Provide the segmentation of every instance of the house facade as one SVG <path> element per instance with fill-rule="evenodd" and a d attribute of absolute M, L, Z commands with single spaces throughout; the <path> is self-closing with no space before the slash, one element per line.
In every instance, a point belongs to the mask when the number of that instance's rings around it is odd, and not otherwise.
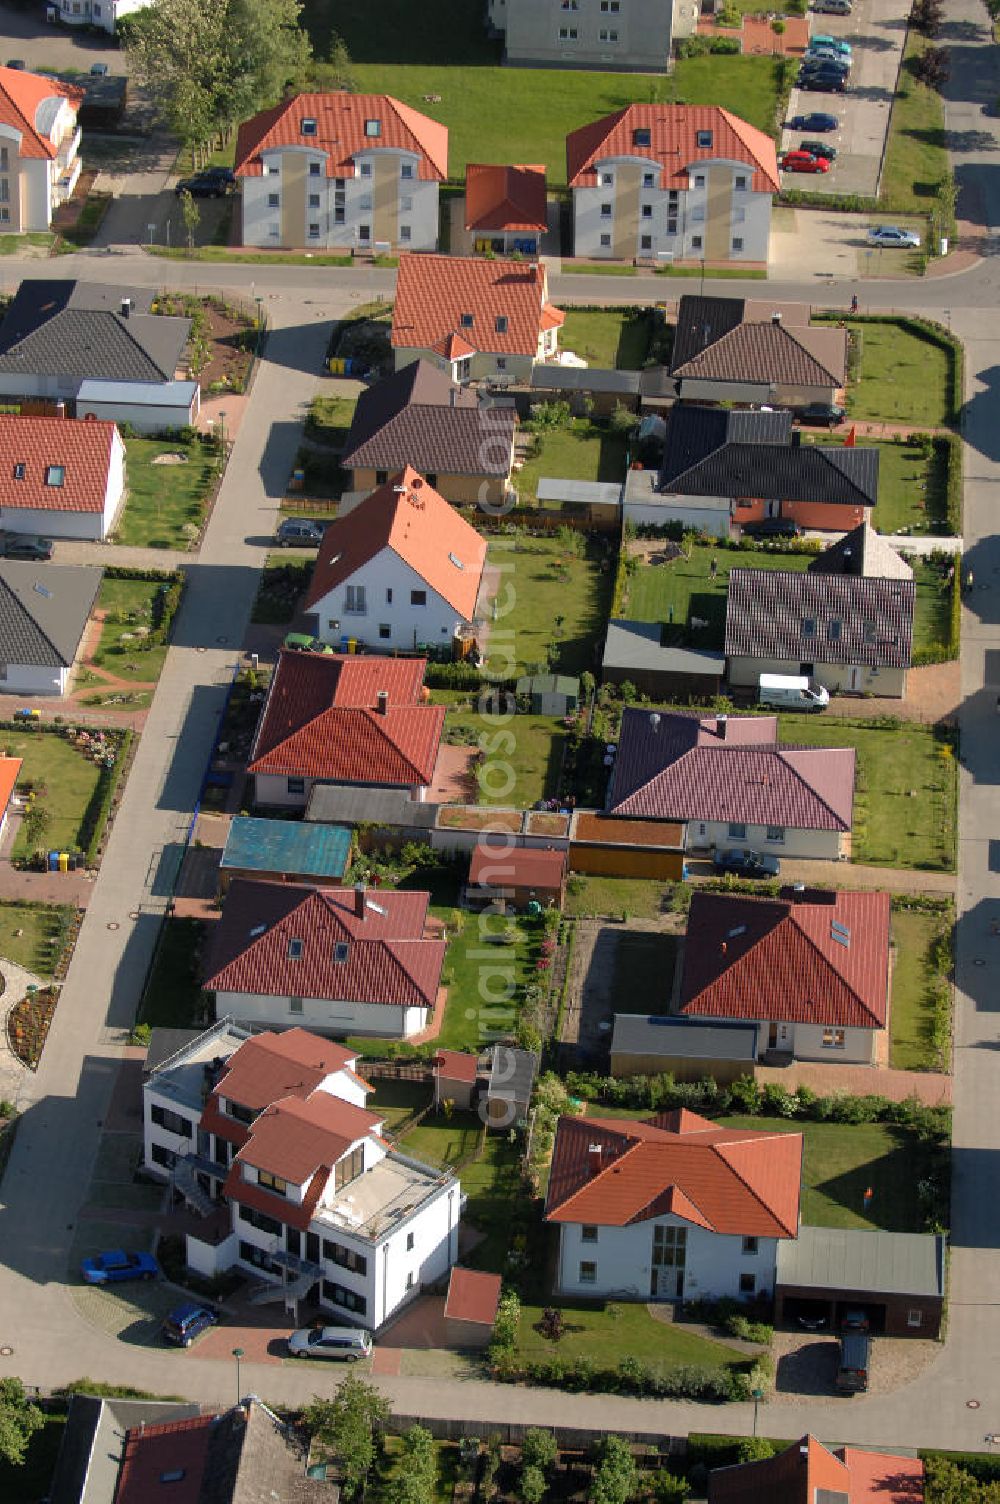
<path fill-rule="evenodd" d="M 104 31 L 111 35 L 115 34 L 119 20 L 144 8 L 152 0 L 57 0 L 60 21 L 67 26 L 90 26 Z"/>
<path fill-rule="evenodd" d="M 559 1118 L 545 1206 L 546 1221 L 560 1228 L 556 1286 L 561 1295 L 646 1301 L 767 1297 L 773 1293 L 778 1243 L 798 1235 L 802 1135 L 722 1128 L 684 1109 L 644 1121 Z"/>
<path fill-rule="evenodd" d="M 112 527 L 125 498 L 125 447 L 116 424 L 108 422 L 0 414 L 0 452 L 7 463 L 0 471 L 0 527 L 10 531 L 103 541 Z"/>
<path fill-rule="evenodd" d="M 463 384 L 471 380 L 491 380 L 498 384 L 528 384 L 535 364 L 557 357 L 558 333 L 565 315 L 548 301 L 547 271 L 544 264 L 468 257 L 403 255 L 399 260 L 391 335 L 396 371 L 416 360 L 427 359 L 447 373 L 453 382 Z"/>
<path fill-rule="evenodd" d="M 241 186 L 242 237 L 244 245 L 281 248 L 348 246 L 361 251 L 435 250 L 438 242 L 438 186 L 447 176 L 448 128 L 388 95 L 363 95 L 341 92 L 301 94 L 253 117 L 239 128 L 234 169 Z"/>
<path fill-rule="evenodd" d="M 77 118 L 83 99 L 83 89 L 21 69 L 2 67 L 0 71 L 0 232 L 43 232 L 50 229 L 53 211 L 73 194 L 82 169 L 79 153 L 82 135 Z"/>
<path fill-rule="evenodd" d="M 206 1225 L 186 1233 L 187 1266 L 209 1279 L 236 1267 L 262 1280 L 254 1299 L 283 1301 L 292 1311 L 309 1296 L 341 1321 L 375 1330 L 421 1290 L 445 1277 L 457 1258 L 461 1187 L 451 1173 L 433 1169 L 393 1150 L 384 1138 L 381 1118 L 363 1106 L 371 1089 L 355 1072 L 356 1059 L 348 1051 L 297 1028 L 281 1036 L 265 1033 L 251 1037 L 226 1020 L 162 1063 L 144 1084 L 144 1166 L 150 1173 L 168 1183 Z"/>
<path fill-rule="evenodd" d="M 573 197 L 574 255 L 594 259 L 722 262 L 767 265 L 772 196 L 780 188 L 774 141 L 722 107 L 635 104 L 576 130 L 567 137 L 567 178 Z"/>
<path fill-rule="evenodd" d="M 592 68 L 607 71 L 665 72 L 669 66 L 672 36 L 673 0 L 595 0 L 590 6 L 568 5 L 562 0 L 487 0 L 487 20 L 492 32 L 504 34 L 504 57 L 507 64 L 553 68 Z"/>

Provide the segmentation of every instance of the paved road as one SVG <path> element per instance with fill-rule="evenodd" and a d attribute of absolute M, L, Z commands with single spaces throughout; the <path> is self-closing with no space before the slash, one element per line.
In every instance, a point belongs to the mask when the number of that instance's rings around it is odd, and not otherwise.
<path fill-rule="evenodd" d="M 326 318 L 391 285 L 391 274 L 287 267 L 230 267 L 93 256 L 68 258 L 59 270 L 124 283 L 249 288 L 251 280 L 268 301 L 276 329 L 197 565 L 147 727 L 3 1187 L 0 1208 L 0 1343 L 15 1348 L 0 1370 L 48 1386 L 84 1372 L 161 1391 L 178 1389 L 177 1357 L 117 1342 L 82 1323 L 61 1281 L 77 1210 L 86 1188 L 122 1037 L 133 1012 L 164 899 L 156 857 L 182 837 L 211 741 L 225 676 L 243 632 L 263 549 L 252 540 L 268 535 L 319 366 Z M 766 1410 L 761 1429 L 786 1437 L 811 1428 L 829 1439 L 888 1445 L 976 1447 L 1000 1419 L 1000 1206 L 995 1097 L 997 1083 L 996 966 L 989 921 L 1000 912 L 1000 855 L 989 839 L 1000 772 L 995 698 L 1000 690 L 1000 540 L 993 535 L 1000 457 L 995 414 L 1000 325 L 997 264 L 992 259 L 959 278 L 866 287 L 872 306 L 948 311 L 954 328 L 968 343 L 965 431 L 967 454 L 966 544 L 978 584 L 966 610 L 962 663 L 964 760 L 960 833 L 956 1147 L 949 1335 L 941 1356 L 920 1380 L 888 1397 Z M 715 1408 L 511 1389 L 465 1381 L 396 1378 L 381 1382 L 398 1406 L 418 1413 L 670 1431 L 749 1429 L 750 1406 Z M 993 129 L 978 106 L 1000 93 L 996 48 L 986 47 L 979 0 L 954 0 L 949 24 L 960 53 L 948 115 L 967 212 L 1000 226 L 1000 184 L 979 132 Z M 245 1385 L 276 1401 L 296 1402 L 334 1381 L 292 1366 L 247 1366 Z M 196 1399 L 229 1402 L 233 1380 L 228 1364 L 184 1360 L 183 1387 Z M 553 287 L 555 297 L 634 301 L 638 284 L 608 287 L 612 279 L 571 277 Z M 768 284 L 775 297 L 815 296 L 815 284 Z M 6 263 L 7 283 L 48 268 Z M 853 284 L 831 285 L 830 301 L 847 303 Z M 759 284 L 729 284 L 726 292 L 759 292 Z"/>

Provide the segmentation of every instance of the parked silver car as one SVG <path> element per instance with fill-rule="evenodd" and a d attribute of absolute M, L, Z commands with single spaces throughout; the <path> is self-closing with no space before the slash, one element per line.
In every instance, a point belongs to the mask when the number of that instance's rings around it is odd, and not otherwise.
<path fill-rule="evenodd" d="M 893 226 L 877 226 L 869 229 L 868 236 L 868 243 L 874 246 L 884 247 L 917 248 L 921 247 L 921 239 L 919 235 L 912 231 Z"/>
<path fill-rule="evenodd" d="M 296 1330 L 288 1339 L 289 1355 L 298 1358 L 323 1358 L 352 1362 L 371 1356 L 373 1345 L 371 1335 L 366 1330 L 340 1326 L 325 1326 Z"/>

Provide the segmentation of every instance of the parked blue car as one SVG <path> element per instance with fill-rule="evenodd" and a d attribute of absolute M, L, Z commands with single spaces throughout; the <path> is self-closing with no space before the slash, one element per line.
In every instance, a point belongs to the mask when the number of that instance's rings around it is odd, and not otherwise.
<path fill-rule="evenodd" d="M 124 1250 L 110 1250 L 82 1261 L 81 1272 L 84 1281 L 89 1284 L 103 1284 L 136 1280 L 149 1280 L 159 1277 L 160 1271 L 156 1259 L 150 1254 L 143 1252 L 128 1252 Z"/>
<path fill-rule="evenodd" d="M 214 1310 L 193 1304 L 187 1304 L 174 1309 L 165 1319 L 161 1328 L 163 1338 L 174 1345 L 188 1347 L 204 1331 L 218 1323 L 219 1317 Z"/>

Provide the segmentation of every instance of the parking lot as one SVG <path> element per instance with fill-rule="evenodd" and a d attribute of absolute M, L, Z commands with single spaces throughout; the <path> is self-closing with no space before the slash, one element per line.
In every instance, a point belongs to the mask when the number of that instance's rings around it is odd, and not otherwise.
<path fill-rule="evenodd" d="M 855 0 L 852 14 L 845 17 L 815 13 L 810 16 L 810 35 L 827 34 L 846 41 L 852 46 L 853 67 L 845 94 L 830 94 L 793 89 L 787 119 L 817 111 L 838 116 L 839 128 L 821 138 L 837 149 L 837 157 L 828 174 L 783 174 L 783 184 L 821 194 L 853 194 L 876 197 L 892 103 L 905 40 L 908 8 L 901 0 Z M 781 150 L 796 148 L 805 133 L 788 130 L 782 131 Z"/>
<path fill-rule="evenodd" d="M 918 276 L 917 262 L 913 253 L 893 248 L 872 248 L 866 243 L 869 226 L 888 222 L 884 217 L 868 217 L 817 208 L 799 209 L 780 206 L 773 211 L 770 247 L 770 275 L 775 279 L 785 276 L 799 278 L 808 272 L 818 279 Z M 915 219 L 904 216 L 889 216 L 893 224 L 922 231 L 925 227 Z M 815 182 L 813 178 L 802 178 L 802 182 Z"/>

